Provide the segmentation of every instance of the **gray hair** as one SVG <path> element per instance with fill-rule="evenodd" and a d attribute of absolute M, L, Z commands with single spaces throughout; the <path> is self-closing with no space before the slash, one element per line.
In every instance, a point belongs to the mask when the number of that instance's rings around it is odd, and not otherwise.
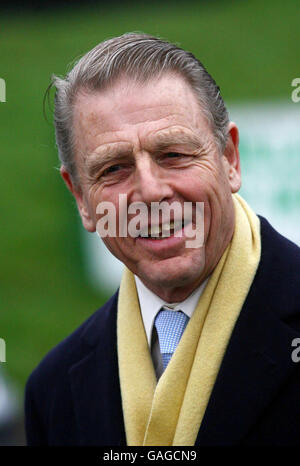
<path fill-rule="evenodd" d="M 52 76 L 52 83 L 56 88 L 54 118 L 56 140 L 60 160 L 69 173 L 75 186 L 79 186 L 79 182 L 75 164 L 74 147 L 74 140 L 72 128 L 73 109 L 75 98 L 79 90 L 84 90 L 90 92 L 100 91 L 114 84 L 117 79 L 123 76 L 129 77 L 139 82 L 146 82 L 154 78 L 159 78 L 163 73 L 174 72 L 182 77 L 189 83 L 197 98 L 203 111 L 211 126 L 217 145 L 222 153 L 227 141 L 229 120 L 227 111 L 218 86 L 200 61 L 191 53 L 180 48 L 176 45 L 156 37 L 141 33 L 128 33 L 100 43 L 82 57 L 68 73 L 64 79 L 56 76 Z"/>

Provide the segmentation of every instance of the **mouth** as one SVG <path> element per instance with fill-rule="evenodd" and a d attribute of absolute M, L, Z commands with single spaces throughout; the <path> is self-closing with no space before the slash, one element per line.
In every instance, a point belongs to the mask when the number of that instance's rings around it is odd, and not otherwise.
<path fill-rule="evenodd" d="M 142 229 L 141 234 L 137 237 L 145 239 L 160 240 L 175 235 L 182 236 L 178 233 L 182 232 L 183 228 L 187 225 L 183 220 L 177 220 L 168 222 L 157 225 L 150 225 Z"/>

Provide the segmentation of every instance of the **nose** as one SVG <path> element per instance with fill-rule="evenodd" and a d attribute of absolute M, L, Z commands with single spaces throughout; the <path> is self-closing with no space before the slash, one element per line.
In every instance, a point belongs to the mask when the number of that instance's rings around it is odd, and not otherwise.
<path fill-rule="evenodd" d="M 136 160 L 135 180 L 134 191 L 132 197 L 132 202 L 143 202 L 149 205 L 152 202 L 160 202 L 164 200 L 172 198 L 174 193 L 170 183 L 169 177 L 164 172 L 163 168 L 159 166 L 157 162 L 148 154 L 145 154 Z"/>

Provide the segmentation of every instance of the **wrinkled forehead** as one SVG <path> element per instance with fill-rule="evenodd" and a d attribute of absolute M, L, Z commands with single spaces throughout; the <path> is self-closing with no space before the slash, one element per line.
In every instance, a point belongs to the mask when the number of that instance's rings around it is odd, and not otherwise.
<path fill-rule="evenodd" d="M 184 79 L 177 75 L 167 74 L 158 79 L 153 79 L 143 83 L 126 78 L 120 79 L 110 86 L 100 91 L 81 89 L 78 92 L 74 103 L 73 128 L 75 151 L 83 156 L 94 151 L 99 145 L 120 142 L 128 142 L 133 143 L 134 138 L 140 142 L 156 132 L 166 131 L 170 130 L 170 135 L 174 134 L 173 128 L 182 133 L 200 133 L 202 138 L 212 137 L 212 131 L 203 111 L 202 111 L 194 92 Z"/>

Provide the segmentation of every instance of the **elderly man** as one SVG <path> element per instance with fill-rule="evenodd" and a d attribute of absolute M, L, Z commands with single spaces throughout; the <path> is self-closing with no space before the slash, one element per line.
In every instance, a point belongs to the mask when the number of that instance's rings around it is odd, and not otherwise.
<path fill-rule="evenodd" d="M 278 234 L 265 219 L 258 217 L 238 194 L 241 182 L 237 126 L 231 122 L 216 83 L 194 56 L 172 44 L 144 34 L 126 34 L 101 43 L 79 60 L 65 79 L 55 78 L 55 126 L 63 179 L 75 198 L 84 228 L 91 232 L 98 231 L 109 250 L 126 265 L 118 292 L 73 333 L 49 353 L 31 375 L 26 387 L 26 424 L 28 443 L 32 445 L 242 445 L 297 444 L 300 432 L 300 368 L 291 355 L 300 333 L 300 249 Z M 174 212 L 168 221 L 162 220 L 162 211 L 156 224 L 147 214 L 135 234 L 125 234 L 119 225 L 127 226 L 135 217 L 132 206 L 172 205 L 191 206 L 189 219 Z M 115 208 L 116 233 L 99 231 L 98 226 L 109 205 Z M 200 231 L 204 232 L 196 245 L 187 242 Z M 202 204 L 202 216 L 197 214 Z"/>

